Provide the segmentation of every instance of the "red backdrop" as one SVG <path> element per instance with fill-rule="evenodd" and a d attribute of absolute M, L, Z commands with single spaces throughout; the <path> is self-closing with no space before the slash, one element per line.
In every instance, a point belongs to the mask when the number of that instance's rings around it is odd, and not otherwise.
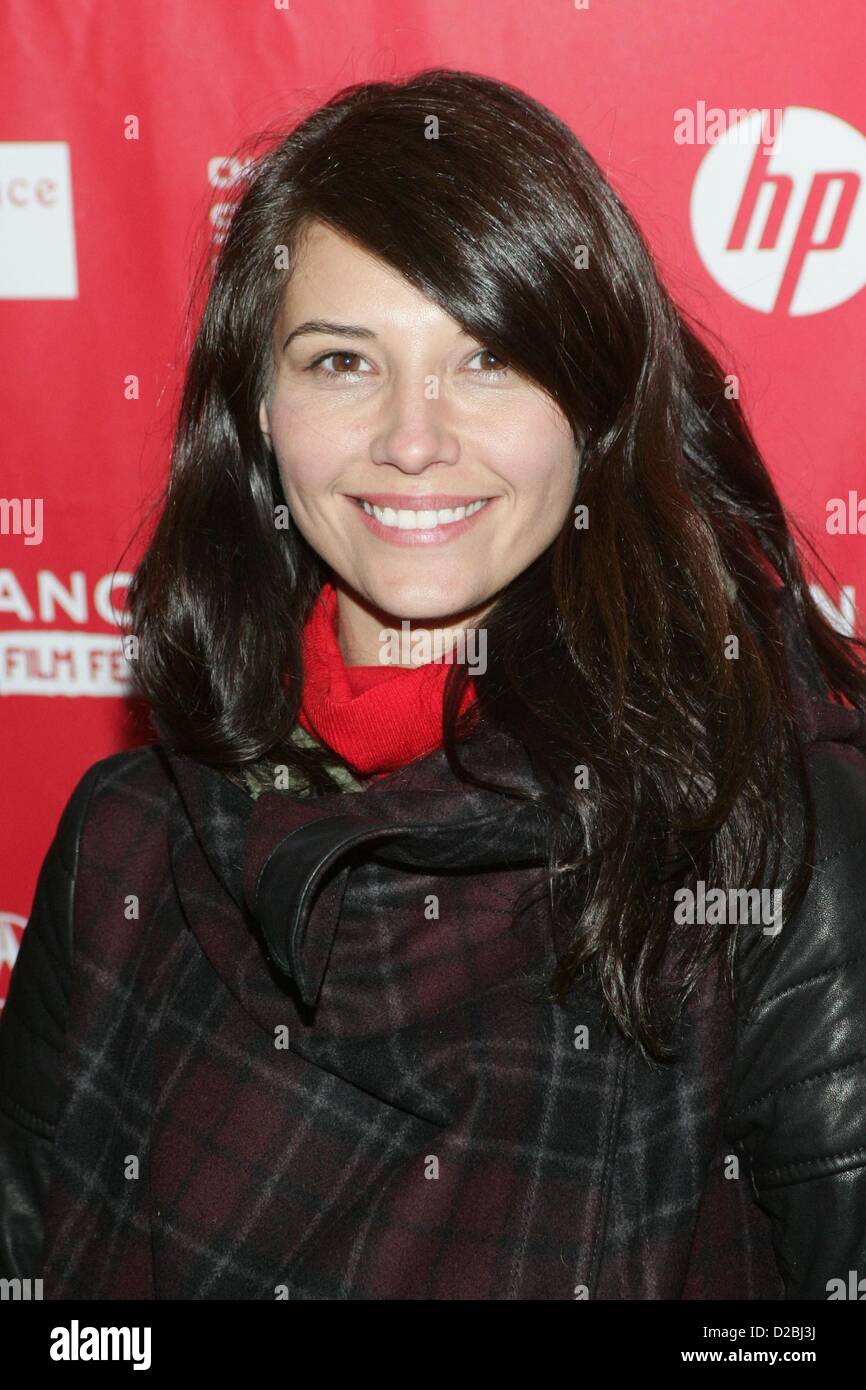
<path fill-rule="evenodd" d="M 724 356 L 781 493 L 835 573 L 815 590 L 841 628 L 859 631 L 866 570 L 857 506 L 866 511 L 863 366 L 866 331 L 866 101 L 864 0 L 824 0 L 818 9 L 781 0 L 730 0 L 722 6 L 679 0 L 512 0 L 476 5 L 460 0 L 156 0 L 125 6 L 98 0 L 5 0 L 0 62 L 0 378 L 3 399 L 0 561 L 0 744 L 6 817 L 0 890 L 0 999 L 56 820 L 78 777 L 94 760 L 142 740 L 141 722 L 125 694 L 122 635 L 125 582 L 141 552 L 132 535 L 164 478 L 186 344 L 183 319 L 193 269 L 218 238 L 230 155 L 250 133 L 288 121 L 349 83 L 441 64 L 501 77 L 544 101 L 578 133 L 636 215 L 675 297 L 728 345 Z M 844 499 L 844 519 L 827 530 L 833 498 Z"/>

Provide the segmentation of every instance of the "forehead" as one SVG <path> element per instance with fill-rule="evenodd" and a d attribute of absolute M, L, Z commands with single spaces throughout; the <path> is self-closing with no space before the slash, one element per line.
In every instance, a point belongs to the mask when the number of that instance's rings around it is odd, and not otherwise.
<path fill-rule="evenodd" d="M 352 239 L 318 221 L 307 225 L 299 237 L 293 268 L 282 297 L 281 318 L 289 327 L 288 321 L 315 317 L 357 321 L 357 317 L 363 314 L 365 321 L 376 318 L 406 317 L 416 324 L 422 319 L 432 323 L 453 323 L 448 315 L 412 285 L 393 267 L 388 265 Z"/>
<path fill-rule="evenodd" d="M 325 223 L 315 220 L 306 222 L 299 232 L 296 247 L 296 268 L 308 270 L 320 265 L 359 264 L 367 261 L 372 265 L 381 264 L 375 257 L 356 241 Z"/>

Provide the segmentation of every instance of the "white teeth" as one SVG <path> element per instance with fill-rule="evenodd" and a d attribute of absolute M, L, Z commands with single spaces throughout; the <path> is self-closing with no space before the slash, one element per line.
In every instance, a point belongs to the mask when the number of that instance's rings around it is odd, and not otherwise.
<path fill-rule="evenodd" d="M 385 526 L 401 529 L 427 529 L 450 524 L 472 515 L 486 505 L 488 499 L 479 499 L 466 506 L 450 509 L 416 511 L 408 509 L 379 508 L 365 501 L 361 502 L 363 509 Z"/>

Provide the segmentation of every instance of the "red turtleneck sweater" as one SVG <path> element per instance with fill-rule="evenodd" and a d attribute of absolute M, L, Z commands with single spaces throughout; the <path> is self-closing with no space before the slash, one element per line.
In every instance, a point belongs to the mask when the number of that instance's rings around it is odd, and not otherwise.
<path fill-rule="evenodd" d="M 364 775 L 383 775 L 441 746 L 441 723 L 444 686 L 450 664 L 448 657 L 412 668 L 382 665 L 352 666 L 344 662 L 337 635 L 337 591 L 327 582 L 320 591 L 303 633 L 302 652 L 304 680 L 299 722 L 306 731 L 315 736 Z M 476 696 L 472 680 L 459 709 L 461 714 L 474 703 Z"/>

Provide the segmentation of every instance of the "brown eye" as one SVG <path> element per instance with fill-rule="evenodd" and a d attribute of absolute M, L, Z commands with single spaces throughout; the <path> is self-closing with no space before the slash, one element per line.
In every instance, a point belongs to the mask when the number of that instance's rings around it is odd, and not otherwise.
<path fill-rule="evenodd" d="M 484 350 L 481 355 L 483 359 L 487 359 L 484 365 L 485 369 L 489 367 L 490 362 L 494 363 L 494 369 L 497 363 L 500 369 L 504 368 L 507 365 L 490 350 Z"/>
<path fill-rule="evenodd" d="M 343 371 L 351 373 L 358 369 L 350 365 L 346 366 L 346 362 L 350 363 L 359 363 L 361 359 L 359 355 L 355 353 L 343 352 L 331 354 L 338 374 Z"/>
<path fill-rule="evenodd" d="M 347 378 L 356 378 L 364 374 L 360 366 L 367 361 L 361 355 L 350 350 L 340 350 L 324 354 L 311 363 L 308 369 L 324 378 L 334 378 L 341 375 Z"/>
<path fill-rule="evenodd" d="M 505 375 L 509 370 L 508 364 L 489 349 L 480 349 L 470 361 L 481 360 L 475 374 L 489 377 Z M 494 365 L 490 366 L 491 361 Z"/>

